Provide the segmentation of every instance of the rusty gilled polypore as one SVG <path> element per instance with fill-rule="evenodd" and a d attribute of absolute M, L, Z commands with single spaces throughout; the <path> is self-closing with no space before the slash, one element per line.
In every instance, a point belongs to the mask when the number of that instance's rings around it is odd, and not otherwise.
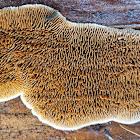
<path fill-rule="evenodd" d="M 91 124 L 104 123 L 112 120 L 120 123 L 129 124 L 140 121 L 140 37 L 140 31 L 131 29 L 116 29 L 95 24 L 74 23 L 66 20 L 59 12 L 47 6 L 41 5 L 26 5 L 18 7 L 11 7 L 0 9 L 0 101 L 6 101 L 21 95 L 22 100 L 41 121 L 57 129 L 66 130 L 75 130 Z"/>

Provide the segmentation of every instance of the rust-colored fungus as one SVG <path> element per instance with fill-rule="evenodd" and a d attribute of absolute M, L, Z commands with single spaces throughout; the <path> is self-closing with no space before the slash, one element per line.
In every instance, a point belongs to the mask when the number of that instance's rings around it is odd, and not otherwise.
<path fill-rule="evenodd" d="M 126 124 L 130 124 L 140 121 L 140 39 L 140 31 L 129 29 L 116 29 L 95 24 L 91 24 L 73 23 L 67 20 L 57 11 L 47 6 L 41 5 L 24 5 L 26 6 L 4 8 L 0 10 L 0 101 L 5 101 L 21 95 L 23 101 L 41 121 L 57 129 L 68 130 L 75 130 L 91 124 L 103 123 L 111 120 Z"/>

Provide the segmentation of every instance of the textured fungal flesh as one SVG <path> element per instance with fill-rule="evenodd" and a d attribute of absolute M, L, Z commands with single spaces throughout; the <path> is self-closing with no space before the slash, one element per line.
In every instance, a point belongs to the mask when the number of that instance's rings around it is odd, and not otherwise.
<path fill-rule="evenodd" d="M 129 29 L 116 29 L 95 24 L 74 23 L 66 20 L 59 12 L 47 6 L 41 5 L 26 5 L 18 7 L 11 7 L 0 9 L 0 101 L 6 101 L 21 95 L 21 98 L 28 108 L 32 109 L 33 114 L 37 116 L 43 122 L 57 129 L 66 130 L 75 130 L 91 124 L 103 123 L 111 120 L 126 124 L 130 124 L 140 121 L 140 55 L 140 31 Z"/>

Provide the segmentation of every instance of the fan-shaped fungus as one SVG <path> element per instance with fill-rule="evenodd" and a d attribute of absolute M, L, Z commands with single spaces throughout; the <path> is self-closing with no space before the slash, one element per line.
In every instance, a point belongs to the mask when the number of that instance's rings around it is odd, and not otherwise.
<path fill-rule="evenodd" d="M 11 7 L 0 9 L 0 101 L 6 101 L 21 95 L 22 100 L 41 121 L 57 129 L 68 130 L 75 130 L 91 124 L 103 123 L 111 120 L 126 124 L 130 124 L 140 121 L 140 37 L 140 31 L 129 29 L 116 29 L 95 24 L 91 24 L 73 23 L 67 20 L 57 11 L 47 6 L 41 5 L 26 5 L 18 7 Z"/>

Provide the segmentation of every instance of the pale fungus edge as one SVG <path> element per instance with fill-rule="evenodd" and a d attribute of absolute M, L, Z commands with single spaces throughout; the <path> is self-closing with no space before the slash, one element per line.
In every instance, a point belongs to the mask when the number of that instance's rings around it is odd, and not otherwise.
<path fill-rule="evenodd" d="M 13 96 L 11 96 L 8 98 L 6 98 L 0 99 L 0 102 L 4 102 L 14 99 L 18 97 L 22 94 L 24 93 L 21 93 L 23 92 L 19 93 Z"/>
<path fill-rule="evenodd" d="M 0 102 L 4 102 L 8 101 L 12 99 L 14 99 L 20 96 L 21 99 L 24 104 L 27 108 L 31 110 L 32 114 L 38 118 L 42 123 L 47 124 L 47 125 L 59 130 L 68 131 L 72 131 L 76 130 L 92 125 L 94 125 L 106 123 L 112 121 L 113 121 L 123 124 L 133 124 L 139 122 L 139 120 L 133 120 L 129 121 L 121 120 L 117 118 L 108 118 L 104 119 L 101 121 L 92 121 L 89 123 L 88 123 L 81 125 L 78 126 L 78 125 L 74 127 L 66 127 L 54 125 L 54 124 L 42 118 L 42 116 L 34 111 L 33 107 L 28 103 L 24 97 L 24 93 L 22 92 L 17 94 L 16 95 L 9 98 L 1 99 L 0 98 Z"/>
<path fill-rule="evenodd" d="M 29 7 L 30 9 L 30 7 L 37 8 L 37 7 L 44 8 L 48 8 L 46 9 L 54 11 L 55 9 L 51 7 L 41 4 L 24 4 L 26 5 L 17 6 L 13 6 L 5 7 L 1 9 L 0 10 L 0 15 L 3 9 L 4 10 L 9 10 L 7 9 L 15 10 L 27 8 Z M 83 25 L 84 26 L 89 25 L 93 27 L 93 26 L 96 27 L 104 28 L 113 29 L 113 30 L 116 28 L 109 27 L 102 25 L 101 25 L 94 23 L 79 23 L 67 20 L 59 11 L 56 12 L 60 15 L 58 16 L 62 16 L 60 17 L 62 18 L 66 21 L 69 26 L 76 26 L 74 25 L 78 26 L 82 26 Z"/>
<path fill-rule="evenodd" d="M 110 118 L 106 118 L 101 121 L 91 121 L 90 123 L 86 123 L 82 125 L 78 125 L 73 127 L 66 127 L 62 126 L 58 125 L 60 126 L 54 124 L 50 122 L 45 119 L 43 119 L 41 115 L 35 112 L 36 111 L 32 108 L 34 107 L 32 106 L 28 103 L 24 97 L 24 94 L 23 94 L 20 96 L 22 101 L 26 106 L 27 108 L 31 109 L 32 114 L 38 118 L 42 123 L 47 124 L 47 125 L 59 130 L 66 131 L 72 131 L 80 129 L 91 125 L 95 125 L 100 124 L 107 123 L 111 121 L 113 121 L 123 124 L 133 124 L 139 122 L 139 119 L 137 120 L 126 121 L 118 118 L 112 118 L 114 117 Z"/>
<path fill-rule="evenodd" d="M 98 28 L 103 29 L 108 29 L 110 33 L 114 34 L 113 33 L 114 31 L 120 33 L 118 34 L 123 34 L 123 33 L 128 31 L 130 32 L 134 32 L 134 34 L 138 33 L 138 31 L 130 28 L 122 29 L 114 28 L 110 26 L 101 25 L 96 23 L 79 23 L 67 20 L 61 13 L 57 10 L 57 14 L 64 20 L 69 27 L 77 27 L 75 26 L 79 27 L 83 27 L 86 26 Z M 2 12 L 2 10 L 10 9 L 14 10 L 15 8 L 15 10 L 22 9 L 30 7 L 36 8 L 38 7 L 43 8 L 47 8 L 49 10 L 56 11 L 54 8 L 41 4 L 24 4 L 26 5 L 18 6 L 13 6 L 5 7 L 1 9 L 0 10 L 0 15 Z M 140 36 L 138 37 L 136 38 L 139 38 Z"/>

